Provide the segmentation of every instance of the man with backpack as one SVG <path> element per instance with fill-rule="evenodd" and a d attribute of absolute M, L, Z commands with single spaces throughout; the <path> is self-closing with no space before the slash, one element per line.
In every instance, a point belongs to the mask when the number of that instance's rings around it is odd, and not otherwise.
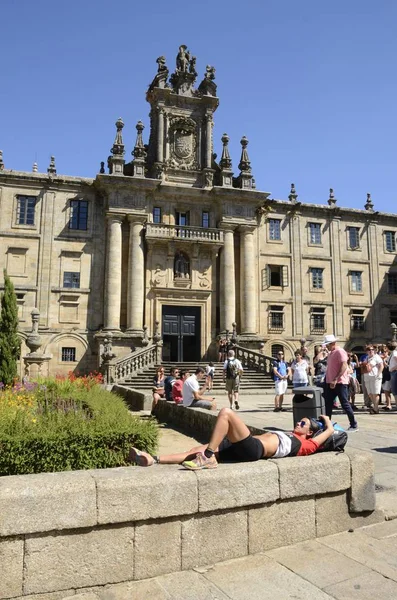
<path fill-rule="evenodd" d="M 275 383 L 275 396 L 274 403 L 275 405 L 274 412 L 278 412 L 283 410 L 282 407 L 284 396 L 287 390 L 288 384 L 288 379 L 290 376 L 290 369 L 288 364 L 284 360 L 284 355 L 282 351 L 277 352 L 277 359 L 273 363 L 273 379 Z"/>
<path fill-rule="evenodd" d="M 243 372 L 243 368 L 241 363 L 235 356 L 234 350 L 229 350 L 227 358 L 224 364 L 223 373 L 223 381 L 226 385 L 226 389 L 228 393 L 230 408 L 233 409 L 233 401 L 236 410 L 239 410 L 238 396 L 240 380 Z"/>
<path fill-rule="evenodd" d="M 156 464 L 182 464 L 186 469 L 195 470 L 216 468 L 219 462 L 252 462 L 262 459 L 309 455 L 322 450 L 334 450 L 343 451 L 347 438 L 346 432 L 336 432 L 330 418 L 324 415 L 320 416 L 321 422 L 306 417 L 296 423 L 294 430 L 290 432 L 275 430 L 269 431 L 260 435 L 253 436 L 244 422 L 230 408 L 223 408 L 219 413 L 209 444 L 196 447 L 186 452 L 168 455 L 155 456 L 131 447 L 128 460 L 140 466 L 146 467 Z M 340 435 L 344 443 L 327 444 L 335 435 Z"/>

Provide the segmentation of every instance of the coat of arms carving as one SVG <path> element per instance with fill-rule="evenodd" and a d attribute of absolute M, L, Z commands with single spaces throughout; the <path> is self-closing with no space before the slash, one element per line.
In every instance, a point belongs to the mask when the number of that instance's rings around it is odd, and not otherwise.
<path fill-rule="evenodd" d="M 172 150 L 169 162 L 170 166 L 171 166 L 183 169 L 192 169 L 196 168 L 196 146 L 197 142 L 196 137 L 196 128 L 197 126 L 194 120 L 186 117 L 178 117 L 171 119 L 170 128 L 170 141 Z"/>
<path fill-rule="evenodd" d="M 187 159 L 192 155 L 193 151 L 193 135 L 192 133 L 182 129 L 175 131 L 174 136 L 174 151 L 177 157 L 183 159 Z"/>

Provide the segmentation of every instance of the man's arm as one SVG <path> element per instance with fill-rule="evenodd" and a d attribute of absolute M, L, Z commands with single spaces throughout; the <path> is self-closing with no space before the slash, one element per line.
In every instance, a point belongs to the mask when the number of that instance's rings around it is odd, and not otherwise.
<path fill-rule="evenodd" d="M 343 362 L 342 362 L 338 375 L 334 379 L 330 385 L 331 388 L 334 388 L 336 385 L 339 378 L 342 377 L 342 376 L 348 368 L 347 362 L 345 361 Z"/>

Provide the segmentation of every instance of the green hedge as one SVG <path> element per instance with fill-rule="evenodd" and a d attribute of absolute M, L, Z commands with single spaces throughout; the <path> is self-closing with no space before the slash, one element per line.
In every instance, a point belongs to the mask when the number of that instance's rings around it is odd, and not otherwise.
<path fill-rule="evenodd" d="M 63 390 L 50 385 L 37 390 L 35 394 L 35 407 L 28 411 L 0 412 L 0 475 L 10 475 L 85 469 L 114 467 L 126 465 L 126 458 L 132 445 L 152 453 L 156 452 L 158 440 L 158 427 L 154 420 L 143 420 L 130 414 L 122 398 L 97 386 L 89 390 L 80 388 L 74 385 L 65 385 Z"/>

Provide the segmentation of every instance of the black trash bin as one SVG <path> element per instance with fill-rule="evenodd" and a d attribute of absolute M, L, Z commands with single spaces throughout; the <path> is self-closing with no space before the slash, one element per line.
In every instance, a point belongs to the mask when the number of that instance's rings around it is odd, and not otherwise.
<path fill-rule="evenodd" d="M 324 399 L 322 395 L 323 389 L 319 387 L 305 386 L 306 387 L 295 388 L 292 402 L 293 406 L 293 413 L 294 425 L 305 417 L 318 419 L 320 415 L 325 414 L 325 406 Z"/>

